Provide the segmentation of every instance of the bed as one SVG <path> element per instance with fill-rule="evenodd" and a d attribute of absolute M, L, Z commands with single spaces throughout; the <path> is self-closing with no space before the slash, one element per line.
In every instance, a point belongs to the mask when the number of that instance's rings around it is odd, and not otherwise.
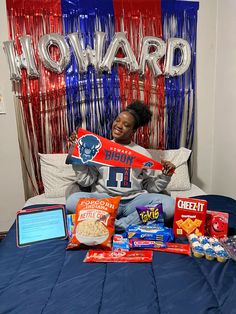
<path fill-rule="evenodd" d="M 159 252 L 154 252 L 152 264 L 104 263 L 92 264 L 83 262 L 86 252 L 81 250 L 75 251 L 66 251 L 67 240 L 52 240 L 22 248 L 16 248 L 15 237 L 15 223 L 11 228 L 6 237 L 0 244 L 0 313 L 14 313 L 18 314 L 39 313 L 121 313 L 125 314 L 138 313 L 142 314 L 167 313 L 171 314 L 230 313 L 236 313 L 236 263 L 232 260 L 222 263 L 183 255 Z M 208 209 L 224 210 L 230 213 L 229 233 L 236 234 L 236 201 L 224 196 L 203 194 L 194 197 L 208 200 Z M 44 194 L 30 199 L 26 203 L 26 208 L 31 208 L 40 204 L 56 204 L 65 202 L 63 198 L 46 198 Z"/>
<path fill-rule="evenodd" d="M 21 248 L 16 247 L 16 234 L 15 223 L 13 225 L 5 238 L 0 244 L 0 313 L 30 314 L 47 313 L 60 313 L 71 314 L 75 313 L 92 314 L 100 313 L 105 314 L 191 314 L 226 314 L 236 313 L 236 263 L 231 259 L 224 263 L 209 261 L 203 258 L 199 259 L 191 256 L 160 252 L 154 252 L 152 263 L 83 263 L 87 251 L 83 250 L 66 251 L 68 240 L 52 240 Z M 236 201 L 228 197 L 217 195 L 208 195 L 191 183 L 190 189 L 183 191 L 174 191 L 173 197 L 180 196 L 193 197 L 208 200 L 208 209 L 219 211 L 223 210 L 229 213 L 229 235 L 236 234 Z M 53 197 L 48 197 L 49 190 L 43 194 L 29 199 L 25 204 L 25 208 L 32 208 L 39 205 L 56 204 L 65 204 L 65 198 L 58 193 Z"/>

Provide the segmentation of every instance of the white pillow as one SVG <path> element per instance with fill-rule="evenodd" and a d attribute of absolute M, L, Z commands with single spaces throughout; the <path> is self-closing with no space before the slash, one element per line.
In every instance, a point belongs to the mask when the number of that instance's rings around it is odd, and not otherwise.
<path fill-rule="evenodd" d="M 39 154 L 40 160 L 41 174 L 46 197 L 50 198 L 55 197 L 60 197 L 65 196 L 65 191 L 68 186 L 69 185 L 76 180 L 75 172 L 72 168 L 72 165 L 65 164 L 65 159 L 66 161 L 67 154 Z"/>
<path fill-rule="evenodd" d="M 71 183 L 76 181 L 75 171 L 72 169 L 72 165 L 65 164 L 67 154 L 39 154 L 42 179 L 45 192 L 45 196 L 49 198 L 56 197 L 61 197 L 65 196 L 65 190 Z M 148 150 L 152 156 L 155 160 L 159 161 L 163 159 L 173 162 L 177 167 L 172 177 L 170 182 L 167 187 L 167 191 L 189 190 L 190 188 L 189 172 L 188 171 L 187 161 L 192 151 L 182 147 L 182 148 L 175 150 L 158 150 L 150 149 Z"/>
<path fill-rule="evenodd" d="M 173 174 L 170 182 L 167 187 L 167 191 L 178 191 L 183 190 L 181 191 L 189 190 L 191 187 L 190 183 L 188 167 L 187 162 L 192 151 L 186 148 L 182 147 L 180 149 L 168 150 L 163 150 L 147 149 L 155 160 L 159 161 L 162 159 L 167 160 L 172 162 L 176 167 L 175 173 Z"/>

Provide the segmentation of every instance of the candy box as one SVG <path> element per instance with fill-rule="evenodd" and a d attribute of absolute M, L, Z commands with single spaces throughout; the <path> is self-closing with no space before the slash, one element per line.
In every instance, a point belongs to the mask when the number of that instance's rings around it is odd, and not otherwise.
<path fill-rule="evenodd" d="M 175 210 L 173 227 L 174 235 L 177 237 L 185 237 L 193 233 L 197 235 L 204 235 L 205 222 L 207 207 L 207 201 L 205 200 L 190 198 L 176 197 Z"/>
<path fill-rule="evenodd" d="M 169 242 L 173 241 L 174 237 L 172 228 L 164 227 L 166 226 L 161 226 L 158 224 L 152 224 L 148 225 L 129 225 L 126 230 L 127 235 L 128 239 L 139 239 L 152 241 L 165 242 Z"/>
<path fill-rule="evenodd" d="M 224 212 L 211 211 L 207 210 L 206 217 L 205 228 L 205 232 L 207 236 L 213 237 L 222 238 L 227 236 L 228 230 L 228 224 L 229 214 Z"/>
<path fill-rule="evenodd" d="M 113 250 L 124 250 L 129 251 L 130 247 L 129 248 L 129 243 L 128 239 L 124 237 L 120 234 L 115 234 L 113 237 Z"/>

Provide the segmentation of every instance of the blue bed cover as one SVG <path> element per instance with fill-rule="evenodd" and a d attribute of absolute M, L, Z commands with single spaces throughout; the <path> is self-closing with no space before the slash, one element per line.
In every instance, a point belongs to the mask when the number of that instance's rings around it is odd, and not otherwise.
<path fill-rule="evenodd" d="M 236 313 L 236 262 L 229 260 L 225 263 L 176 254 L 158 252 L 154 252 L 153 263 L 83 263 L 86 251 L 77 250 L 71 251 L 66 250 L 67 240 L 51 240 L 22 248 L 17 248 L 15 238 L 15 223 L 11 228 L 6 237 L 0 244 L 0 314 L 17 313 L 15 314 L 62 313 L 71 314 L 75 313 L 92 314 L 100 313 L 105 314 L 178 314 L 227 314 Z M 230 213 L 230 232 L 234 232 L 236 225 L 236 201 L 230 198 L 213 195 L 198 197 L 208 199 L 208 209 L 220 210 L 225 209 Z"/>

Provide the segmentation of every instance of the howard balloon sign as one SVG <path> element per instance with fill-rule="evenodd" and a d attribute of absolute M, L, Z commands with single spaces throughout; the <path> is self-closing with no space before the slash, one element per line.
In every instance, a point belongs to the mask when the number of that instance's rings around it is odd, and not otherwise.
<path fill-rule="evenodd" d="M 104 47 L 107 46 L 106 39 L 106 33 L 97 31 L 94 40 L 94 50 L 89 45 L 83 49 L 79 33 L 70 33 L 66 38 L 62 35 L 57 33 L 44 34 L 39 40 L 37 49 L 39 57 L 46 68 L 51 71 L 60 74 L 70 65 L 71 57 L 71 52 L 75 56 L 78 67 L 78 72 L 82 73 L 87 71 L 88 65 L 93 65 L 98 72 L 110 72 L 113 65 L 118 63 L 126 67 L 131 72 L 138 72 L 140 76 L 144 75 L 146 66 L 150 68 L 153 76 L 157 77 L 161 75 L 170 76 L 178 76 L 184 73 L 189 67 L 191 60 L 191 49 L 189 43 L 185 40 L 181 38 L 171 38 L 164 42 L 161 38 L 150 36 L 144 36 L 141 45 L 140 54 L 137 60 L 129 42 L 124 32 L 116 32 L 106 51 Z M 30 35 L 26 35 L 19 38 L 21 46 L 22 54 L 19 55 L 16 51 L 14 41 L 4 41 L 4 50 L 8 60 L 10 71 L 10 79 L 14 81 L 20 81 L 22 78 L 21 69 L 26 68 L 28 79 L 34 79 L 40 76 L 39 72 L 37 68 L 35 54 L 32 43 L 32 39 Z M 51 46 L 55 46 L 59 49 L 60 56 L 58 60 L 54 59 L 50 52 Z M 176 51 L 178 51 L 178 61 L 176 65 Z M 122 57 L 116 55 L 122 50 Z M 164 66 L 160 63 L 164 57 Z"/>

